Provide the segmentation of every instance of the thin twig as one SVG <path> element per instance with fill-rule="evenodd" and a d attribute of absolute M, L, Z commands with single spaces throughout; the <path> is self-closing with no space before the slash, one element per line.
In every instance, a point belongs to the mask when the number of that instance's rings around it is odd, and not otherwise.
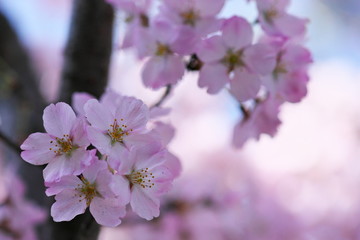
<path fill-rule="evenodd" d="M 150 108 L 159 107 L 160 107 L 170 94 L 172 89 L 172 84 L 171 86 L 170 84 L 166 86 L 166 89 L 164 93 L 160 99 L 155 104 L 150 107 Z"/>
<path fill-rule="evenodd" d="M 21 152 L 21 150 L 19 146 L 9 138 L 0 131 L 0 139 L 7 145 L 16 152 L 20 154 Z"/>

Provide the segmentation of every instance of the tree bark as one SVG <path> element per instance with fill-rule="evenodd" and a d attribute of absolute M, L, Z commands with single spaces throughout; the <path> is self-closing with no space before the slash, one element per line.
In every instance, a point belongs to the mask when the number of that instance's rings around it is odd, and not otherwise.
<path fill-rule="evenodd" d="M 64 66 L 62 74 L 62 84 L 59 98 L 61 101 L 70 102 L 72 93 L 77 91 L 86 92 L 98 97 L 103 93 L 107 84 L 108 72 L 109 65 L 112 48 L 112 37 L 114 14 L 113 8 L 102 0 L 75 0 L 74 5 L 71 28 L 65 52 Z"/>

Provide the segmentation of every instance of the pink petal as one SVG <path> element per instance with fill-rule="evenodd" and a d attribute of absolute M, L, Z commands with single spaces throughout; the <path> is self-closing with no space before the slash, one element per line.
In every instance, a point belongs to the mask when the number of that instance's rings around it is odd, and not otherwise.
<path fill-rule="evenodd" d="M 295 16 L 285 13 L 283 13 L 280 18 L 275 18 L 274 21 L 274 25 L 279 31 L 281 33 L 286 36 L 290 37 L 301 36 L 305 33 L 306 28 L 306 24 L 309 20 L 299 18 Z"/>
<path fill-rule="evenodd" d="M 150 220 L 154 217 L 158 217 L 160 213 L 159 209 L 160 203 L 159 199 L 154 196 L 149 195 L 145 193 L 145 189 L 144 191 L 140 186 L 134 185 L 132 189 L 131 196 L 130 204 L 134 212 L 138 214 L 141 217 L 147 219 L 145 220 Z"/>
<path fill-rule="evenodd" d="M 196 0 L 195 2 L 194 0 L 195 9 L 199 11 L 201 16 L 214 16 L 218 14 L 224 6 L 225 0 Z"/>
<path fill-rule="evenodd" d="M 191 9 L 192 3 L 191 1 L 187 0 L 182 1 L 174 0 L 164 0 L 163 2 L 172 9 L 173 12 L 177 12 L 179 13 L 184 12 L 190 9 Z"/>
<path fill-rule="evenodd" d="M 102 199 L 104 198 L 95 197 L 92 201 L 90 205 L 90 211 L 91 213 L 94 217 L 97 223 L 109 227 L 114 227 L 120 224 L 121 222 L 120 218 L 125 216 L 126 212 L 125 206 L 124 205 L 120 205 L 118 199 L 114 198 L 110 198 Z"/>
<path fill-rule="evenodd" d="M 221 60 L 225 55 L 227 50 L 223 44 L 220 36 L 214 36 L 209 38 L 202 41 L 197 52 L 196 52 L 201 61 L 207 63 Z"/>
<path fill-rule="evenodd" d="M 184 73 L 185 69 L 184 63 L 182 62 L 181 57 L 174 55 L 169 55 L 164 57 L 156 56 L 149 59 L 146 63 L 142 71 L 142 77 L 144 85 L 151 88 L 156 89 L 165 86 L 169 84 L 176 84 L 182 77 Z"/>
<path fill-rule="evenodd" d="M 79 185 L 77 184 L 82 184 L 81 180 L 78 177 L 74 176 L 65 176 L 61 178 L 59 182 L 54 182 L 46 183 L 46 185 L 48 188 L 45 193 L 46 193 L 47 196 L 50 196 L 55 195 L 66 189 L 74 189 Z"/>
<path fill-rule="evenodd" d="M 172 125 L 163 123 L 164 122 L 157 121 L 159 122 L 155 122 L 155 128 L 150 132 L 152 133 L 159 137 L 159 139 L 162 143 L 163 146 L 167 146 L 173 138 L 175 135 L 175 129 Z"/>
<path fill-rule="evenodd" d="M 71 131 L 70 137 L 71 135 L 73 139 L 72 138 L 73 143 L 79 147 L 84 148 L 85 148 L 90 145 L 90 142 L 87 135 L 86 129 L 88 126 L 87 122 L 84 117 L 79 117 L 75 122 L 75 123 Z"/>
<path fill-rule="evenodd" d="M 43 172 L 45 182 L 51 182 L 58 181 L 61 177 L 74 174 L 74 175 L 78 175 L 82 173 L 86 167 L 91 163 L 92 156 L 91 156 L 90 152 L 82 149 L 78 149 L 73 152 L 70 158 L 64 155 L 58 156 L 47 165 Z"/>
<path fill-rule="evenodd" d="M 66 134 L 70 134 L 70 132 L 75 122 L 76 118 L 75 114 L 71 107 L 67 104 L 62 102 L 60 102 L 55 105 L 51 104 L 45 108 L 43 116 L 44 126 L 46 131 L 50 134 L 57 137 L 62 137 Z"/>
<path fill-rule="evenodd" d="M 85 104 L 84 108 L 85 112 L 85 116 L 92 126 L 98 129 L 106 132 L 109 127 L 114 121 L 114 117 L 111 113 L 111 110 L 107 107 L 100 103 L 95 99 L 91 99 Z"/>
<path fill-rule="evenodd" d="M 112 184 L 111 182 L 110 187 L 113 193 L 117 196 L 119 203 L 123 204 L 121 205 L 126 205 L 130 200 L 130 184 L 128 180 L 123 176 L 121 176 L 117 174 L 115 174 L 114 176 L 113 174 Z"/>
<path fill-rule="evenodd" d="M 127 129 L 131 129 L 135 130 L 139 128 L 144 128 L 148 120 L 149 116 L 149 111 L 147 106 L 140 100 L 136 99 L 132 97 L 124 97 L 126 96 L 120 98 L 119 100 L 115 114 L 115 116 L 118 121 L 122 119 L 124 120 L 118 123 L 127 125 Z"/>
<path fill-rule="evenodd" d="M 246 64 L 253 72 L 258 73 L 264 75 L 271 73 L 274 69 L 276 64 L 276 53 L 274 48 L 267 44 L 255 44 L 245 49 L 244 54 L 244 59 L 246 63 Z"/>
<path fill-rule="evenodd" d="M 227 68 L 223 65 L 219 63 L 216 63 L 212 64 L 205 64 L 201 69 L 199 75 L 199 79 L 198 83 L 199 87 L 204 88 L 202 87 L 207 87 L 207 92 L 210 94 L 215 94 L 219 92 L 225 85 L 228 81 L 229 83 L 229 78 L 227 72 Z"/>
<path fill-rule="evenodd" d="M 170 108 L 155 107 L 151 107 L 149 115 L 150 114 L 149 118 L 151 118 L 151 119 L 160 117 L 169 115 L 169 114 L 171 110 Z"/>
<path fill-rule="evenodd" d="M 256 130 L 255 130 L 252 122 L 250 119 L 245 122 L 240 121 L 234 128 L 233 139 L 232 141 L 233 145 L 237 148 L 241 148 L 248 139 L 253 138 L 257 138 Z"/>
<path fill-rule="evenodd" d="M 175 41 L 179 33 L 178 34 L 178 29 L 172 25 L 168 22 L 160 19 L 159 18 L 155 18 L 153 22 L 151 24 L 151 32 L 156 40 L 161 43 L 164 44 L 170 44 Z"/>
<path fill-rule="evenodd" d="M 51 215 L 53 218 L 55 222 L 68 221 L 72 220 L 74 217 L 85 212 L 86 207 L 86 202 L 83 198 L 82 201 L 79 197 L 78 192 L 79 191 L 66 189 L 55 196 L 55 198 L 56 202 L 52 205 L 51 210 Z"/>
<path fill-rule="evenodd" d="M 187 55 L 191 54 L 197 49 L 201 39 L 198 31 L 197 31 L 192 27 L 185 25 L 181 25 L 178 29 L 178 36 L 171 45 L 171 49 L 176 53 L 182 55 Z"/>
<path fill-rule="evenodd" d="M 222 38 L 225 45 L 226 46 L 236 51 L 251 44 L 253 37 L 253 33 L 251 25 L 250 25 L 246 19 L 240 17 L 234 16 L 229 19 L 225 20 L 221 29 L 222 31 Z"/>
<path fill-rule="evenodd" d="M 297 71 L 286 75 L 286 78 L 282 79 L 281 93 L 284 98 L 286 101 L 294 103 L 299 102 L 306 96 L 307 92 L 307 83 L 309 79 L 306 73 L 306 72 L 301 71 Z"/>
<path fill-rule="evenodd" d="M 311 53 L 305 48 L 301 46 L 297 45 L 290 45 L 285 48 L 284 53 L 281 58 L 281 62 L 286 65 L 286 70 L 288 71 L 292 71 L 298 69 L 300 69 L 306 67 L 310 62 L 311 64 L 312 60 Z"/>
<path fill-rule="evenodd" d="M 21 147 L 22 150 L 25 150 L 21 153 L 21 157 L 27 162 L 36 165 L 42 165 L 48 163 L 55 157 L 55 153 L 51 150 L 48 149 L 55 147 L 50 142 L 50 141 L 54 141 L 54 139 L 50 137 L 51 136 L 45 133 L 34 133 L 30 135 L 29 136 L 20 147 Z"/>
<path fill-rule="evenodd" d="M 87 129 L 87 134 L 90 141 L 92 145 L 93 145 L 103 154 L 108 154 L 111 150 L 112 149 L 111 140 L 110 136 L 106 134 L 101 131 L 90 126 Z"/>
<path fill-rule="evenodd" d="M 248 71 L 241 69 L 236 69 L 234 72 L 234 76 L 230 83 L 230 90 L 231 92 L 238 101 L 242 102 L 250 99 L 255 98 L 259 90 L 260 90 L 261 82 L 258 75 L 257 74 L 249 73 Z"/>
<path fill-rule="evenodd" d="M 85 169 L 83 173 L 82 173 L 85 178 L 91 183 L 95 182 L 95 181 L 97 177 L 99 172 L 105 169 L 107 169 L 107 165 L 105 161 L 101 161 L 97 159 L 97 156 L 96 158 L 92 163 L 92 164 Z"/>
<path fill-rule="evenodd" d="M 91 95 L 87 93 L 83 92 L 75 92 L 72 96 L 72 105 L 76 113 L 81 114 L 79 115 L 83 115 L 85 114 L 84 110 L 84 106 L 88 100 L 93 99 L 95 98 Z"/>

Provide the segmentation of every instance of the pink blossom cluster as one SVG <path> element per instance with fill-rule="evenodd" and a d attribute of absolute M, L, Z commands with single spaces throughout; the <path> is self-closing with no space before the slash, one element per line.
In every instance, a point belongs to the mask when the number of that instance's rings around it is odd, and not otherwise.
<path fill-rule="evenodd" d="M 141 101 L 135 98 L 120 95 L 112 91 L 108 91 L 98 100 L 85 93 L 78 93 L 73 96 L 73 104 L 75 111 L 67 104 L 62 102 L 51 104 L 45 108 L 43 116 L 44 126 L 46 133 L 32 133 L 21 146 L 22 151 L 21 156 L 25 161 L 35 165 L 42 165 L 47 164 L 43 172 L 46 188 L 46 194 L 50 196 L 55 195 L 56 202 L 52 205 L 51 215 L 55 221 L 69 221 L 77 215 L 84 213 L 87 207 L 97 222 L 105 226 L 118 226 L 126 213 L 126 207 L 129 203 L 133 211 L 141 217 L 149 220 L 159 215 L 159 197 L 170 189 L 173 179 L 179 175 L 180 169 L 179 160 L 167 150 L 167 145 L 173 134 L 173 127 L 155 119 L 165 111 L 159 109 L 150 109 Z"/>
<path fill-rule="evenodd" d="M 0 215 L 0 240 L 36 240 L 35 227 L 46 219 L 45 211 L 36 205 L 25 199 L 25 189 L 24 185 L 20 179 L 16 177 L 16 175 L 9 170 L 2 172 L 1 186 Z"/>
<path fill-rule="evenodd" d="M 155 89 L 170 85 L 174 85 L 183 78 L 186 70 L 198 70 L 198 86 L 206 89 L 209 94 L 216 94 L 223 89 L 228 89 L 230 94 L 239 102 L 242 110 L 242 117 L 235 128 L 233 142 L 236 147 L 241 147 L 247 139 L 252 138 L 258 139 L 262 132 L 274 136 L 280 121 L 277 116 L 281 105 L 285 102 L 299 102 L 307 93 L 306 87 L 308 80 L 307 68 L 312 61 L 310 52 L 300 44 L 306 31 L 306 20 L 287 13 L 288 0 L 254 0 L 259 15 L 252 25 L 247 19 L 240 16 L 233 16 L 229 18 L 220 18 L 219 14 L 226 4 L 226 0 L 165 0 L 157 2 L 150 0 L 133 1 L 129 0 L 106 0 L 125 13 L 127 26 L 124 38 L 121 45 L 123 49 L 134 48 L 139 58 L 148 58 L 142 70 L 142 78 L 145 86 Z M 254 38 L 254 26 L 260 24 L 263 34 L 258 38 Z M 269 124 L 264 119 L 272 119 Z M 259 120 L 258 116 L 265 117 Z M 190 62 L 185 61 L 190 58 Z"/>

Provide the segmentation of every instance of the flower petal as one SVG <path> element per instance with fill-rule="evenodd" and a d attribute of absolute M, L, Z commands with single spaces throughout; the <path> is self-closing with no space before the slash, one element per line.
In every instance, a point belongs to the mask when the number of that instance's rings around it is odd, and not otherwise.
<path fill-rule="evenodd" d="M 95 197 L 92 201 L 90 205 L 90 211 L 91 213 L 94 217 L 97 223 L 109 227 L 114 227 L 120 224 L 121 222 L 120 218 L 125 216 L 126 212 L 125 206 L 120 204 L 118 199 L 114 198 L 110 198 L 102 199 L 104 198 Z"/>
<path fill-rule="evenodd" d="M 61 102 L 60 102 L 55 105 L 51 104 L 44 109 L 43 119 L 44 123 L 45 130 L 50 134 L 57 137 L 62 137 L 66 134 L 70 134 L 70 132 L 75 122 L 76 118 L 76 116 L 73 110 L 68 104 Z"/>
<path fill-rule="evenodd" d="M 45 133 L 33 133 L 27 138 L 21 146 L 20 146 L 22 150 L 25 150 L 21 153 L 21 157 L 27 162 L 36 165 L 42 165 L 50 162 L 55 156 L 55 154 L 50 148 L 54 147 L 52 143 L 49 142 L 54 140 L 51 136 Z"/>
<path fill-rule="evenodd" d="M 221 29 L 222 31 L 222 38 L 226 46 L 236 51 L 251 44 L 253 37 L 253 33 L 251 25 L 250 25 L 246 19 L 240 17 L 234 16 L 229 19 L 225 20 Z"/>
<path fill-rule="evenodd" d="M 151 196 L 151 195 L 145 193 L 145 192 L 140 186 L 134 185 L 132 189 L 131 196 L 130 204 L 134 212 L 138 214 L 141 217 L 147 219 L 145 220 L 150 220 L 154 217 L 158 217 L 160 213 L 159 209 L 160 203 L 159 199 L 155 196 Z"/>
<path fill-rule="evenodd" d="M 267 44 L 255 44 L 245 49 L 244 54 L 244 59 L 246 63 L 247 66 L 253 71 L 257 73 L 265 75 L 270 73 L 274 70 L 276 63 L 276 53 L 274 48 Z"/>
<path fill-rule="evenodd" d="M 256 74 L 251 73 L 243 69 L 236 69 L 234 72 L 234 76 L 230 84 L 230 91 L 234 96 L 238 100 L 241 102 L 248 100 L 252 98 L 255 98 L 259 90 L 260 90 L 261 82 L 258 75 Z"/>
<path fill-rule="evenodd" d="M 172 55 L 168 55 L 164 57 L 157 56 L 150 58 L 146 63 L 142 71 L 142 77 L 144 85 L 151 88 L 156 89 L 171 84 L 176 84 L 182 77 L 185 71 L 185 67 L 180 56 Z"/>
<path fill-rule="evenodd" d="M 79 199 L 77 190 L 70 190 L 68 189 L 61 192 L 55 196 L 55 198 L 56 202 L 52 205 L 51 210 L 51 215 L 53 218 L 54 222 L 68 221 L 72 220 L 74 217 L 85 212 L 87 206 L 86 205 L 86 201 L 82 199 Z"/>
<path fill-rule="evenodd" d="M 77 184 L 82 184 L 81 180 L 78 177 L 74 176 L 70 175 L 72 176 L 66 176 L 62 177 L 60 181 L 56 182 L 46 183 L 46 185 L 48 188 L 45 193 L 46 193 L 47 196 L 51 196 L 57 194 L 66 189 L 74 189 L 79 185 Z"/>
<path fill-rule="evenodd" d="M 107 130 L 113 122 L 115 117 L 111 114 L 111 110 L 106 106 L 105 106 L 101 103 L 100 103 L 95 99 L 91 99 L 86 103 L 84 107 L 85 115 L 91 126 L 103 131 L 107 131 Z"/>
<path fill-rule="evenodd" d="M 207 63 L 216 61 L 220 61 L 225 55 L 227 50 L 223 44 L 222 40 L 220 36 L 214 36 L 209 38 L 202 41 L 197 52 L 196 52 L 201 61 Z"/>
<path fill-rule="evenodd" d="M 85 114 L 84 110 L 84 106 L 88 100 L 93 99 L 95 98 L 91 95 L 87 93 L 83 92 L 75 92 L 72 96 L 72 105 L 76 113 L 81 114 L 79 115 L 83 115 Z"/>
<path fill-rule="evenodd" d="M 218 14 L 224 6 L 225 0 L 197 0 L 195 1 L 194 2 L 194 8 L 199 11 L 201 16 L 214 16 Z"/>
<path fill-rule="evenodd" d="M 53 218 L 54 222 L 68 221 L 72 220 L 74 217 L 85 212 L 87 206 L 86 205 L 86 201 L 78 197 L 78 191 L 74 190 L 66 189 L 55 196 L 55 198 L 56 202 L 52 205 L 51 210 L 51 215 Z"/>
<path fill-rule="evenodd" d="M 219 92 L 225 85 L 228 81 L 229 83 L 229 78 L 227 72 L 227 68 L 223 65 L 219 63 L 220 64 L 216 63 L 212 64 L 207 64 L 202 67 L 199 74 L 199 79 L 198 83 L 199 87 L 204 88 L 202 87 L 207 87 L 207 92 L 210 94 L 215 94 Z"/>

